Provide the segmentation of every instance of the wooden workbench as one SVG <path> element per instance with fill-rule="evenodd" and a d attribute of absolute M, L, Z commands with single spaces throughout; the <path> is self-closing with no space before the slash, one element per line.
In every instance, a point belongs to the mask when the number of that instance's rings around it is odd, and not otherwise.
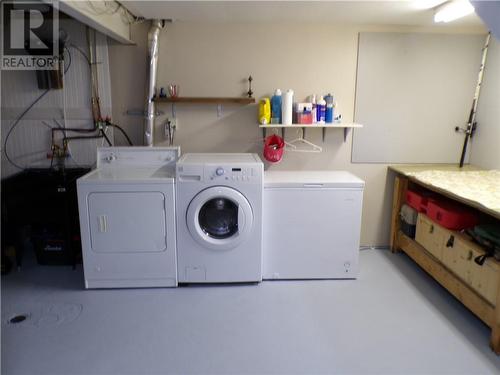
<path fill-rule="evenodd" d="M 500 354 L 500 285 L 495 306 L 491 304 L 448 269 L 417 242 L 404 234 L 400 229 L 399 213 L 402 205 L 405 201 L 405 195 L 409 184 L 415 184 L 472 207 L 500 221 L 500 212 L 483 206 L 479 203 L 459 196 L 451 191 L 444 190 L 422 182 L 411 176 L 412 173 L 430 170 L 457 171 L 463 170 L 468 171 L 477 171 L 482 169 L 468 165 L 461 169 L 455 164 L 439 164 L 435 165 L 429 164 L 413 165 L 389 165 L 389 170 L 395 173 L 392 211 L 391 222 L 390 245 L 393 252 L 403 251 L 423 269 L 492 329 L 490 344 L 495 353 Z"/>

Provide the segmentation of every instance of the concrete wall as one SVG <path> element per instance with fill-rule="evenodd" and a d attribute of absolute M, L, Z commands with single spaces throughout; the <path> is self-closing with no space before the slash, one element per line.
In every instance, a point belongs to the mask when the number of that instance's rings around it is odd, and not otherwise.
<path fill-rule="evenodd" d="M 274 88 L 293 89 L 300 100 L 313 93 L 324 94 L 331 92 L 335 95 L 345 122 L 353 121 L 355 98 L 358 31 L 422 31 L 403 28 L 359 28 L 321 24 L 210 24 L 177 22 L 167 26 L 161 35 L 158 86 L 166 86 L 170 83 L 180 84 L 180 96 L 242 96 L 247 90 L 246 79 L 251 73 L 255 98 L 272 94 Z M 363 245 L 384 245 L 388 244 L 392 183 L 385 164 L 351 164 L 351 133 L 345 143 L 341 129 L 327 129 L 326 140 L 322 144 L 320 128 L 307 131 L 307 139 L 322 146 L 324 152 L 316 154 L 287 153 L 279 164 L 265 166 L 275 170 L 347 170 L 366 180 L 361 241 Z M 262 152 L 261 133 L 257 126 L 257 105 L 242 106 L 224 105 L 220 118 L 215 105 L 176 104 L 175 111 L 179 126 L 175 141 L 186 152 Z M 143 109 L 146 77 L 146 40 L 148 24 L 134 26 L 132 32 L 137 47 L 110 45 L 110 54 L 114 120 L 125 126 L 136 142 L 142 142 L 142 118 L 124 115 L 127 109 Z M 172 106 L 164 104 L 159 108 L 167 113 L 157 120 L 155 145 L 165 144 L 163 125 L 166 116 L 172 116 Z M 297 136 L 295 130 L 288 129 L 287 139 Z"/>
<path fill-rule="evenodd" d="M 500 169 L 500 41 L 496 39 L 492 36 L 487 58 L 486 66 L 483 79 L 483 84 L 478 105 L 476 119 L 478 123 L 476 134 L 471 143 L 471 163 L 485 168 Z"/>

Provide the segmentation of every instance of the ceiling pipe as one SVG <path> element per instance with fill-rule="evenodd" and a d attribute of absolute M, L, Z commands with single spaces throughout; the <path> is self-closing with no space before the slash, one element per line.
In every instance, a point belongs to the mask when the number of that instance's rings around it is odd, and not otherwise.
<path fill-rule="evenodd" d="M 156 92 L 156 83 L 158 63 L 159 43 L 159 38 L 160 32 L 165 26 L 165 20 L 152 20 L 151 27 L 148 33 L 148 56 L 149 66 L 146 105 L 145 111 L 144 132 L 144 144 L 147 146 L 152 146 L 153 144 L 154 127 L 155 117 L 155 108 L 154 99 Z"/>

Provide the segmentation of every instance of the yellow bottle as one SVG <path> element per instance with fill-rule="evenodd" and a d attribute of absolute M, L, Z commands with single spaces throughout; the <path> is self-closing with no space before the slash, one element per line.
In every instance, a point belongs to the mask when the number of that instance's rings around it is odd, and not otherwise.
<path fill-rule="evenodd" d="M 260 124 L 266 125 L 270 123 L 271 117 L 271 110 L 270 99 L 268 98 L 262 98 L 259 102 L 259 111 L 258 120 Z"/>

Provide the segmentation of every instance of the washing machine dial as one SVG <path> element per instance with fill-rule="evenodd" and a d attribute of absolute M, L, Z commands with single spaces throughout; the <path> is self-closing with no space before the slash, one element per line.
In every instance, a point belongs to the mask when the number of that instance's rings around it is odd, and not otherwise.
<path fill-rule="evenodd" d="M 116 159 L 117 161 L 117 156 L 113 153 L 109 154 L 109 155 L 105 157 L 105 160 L 109 163 L 111 163 L 115 161 Z"/>
<path fill-rule="evenodd" d="M 219 167 L 219 168 L 216 169 L 216 174 L 217 176 L 221 176 L 224 175 L 225 171 L 224 169 Z"/>

